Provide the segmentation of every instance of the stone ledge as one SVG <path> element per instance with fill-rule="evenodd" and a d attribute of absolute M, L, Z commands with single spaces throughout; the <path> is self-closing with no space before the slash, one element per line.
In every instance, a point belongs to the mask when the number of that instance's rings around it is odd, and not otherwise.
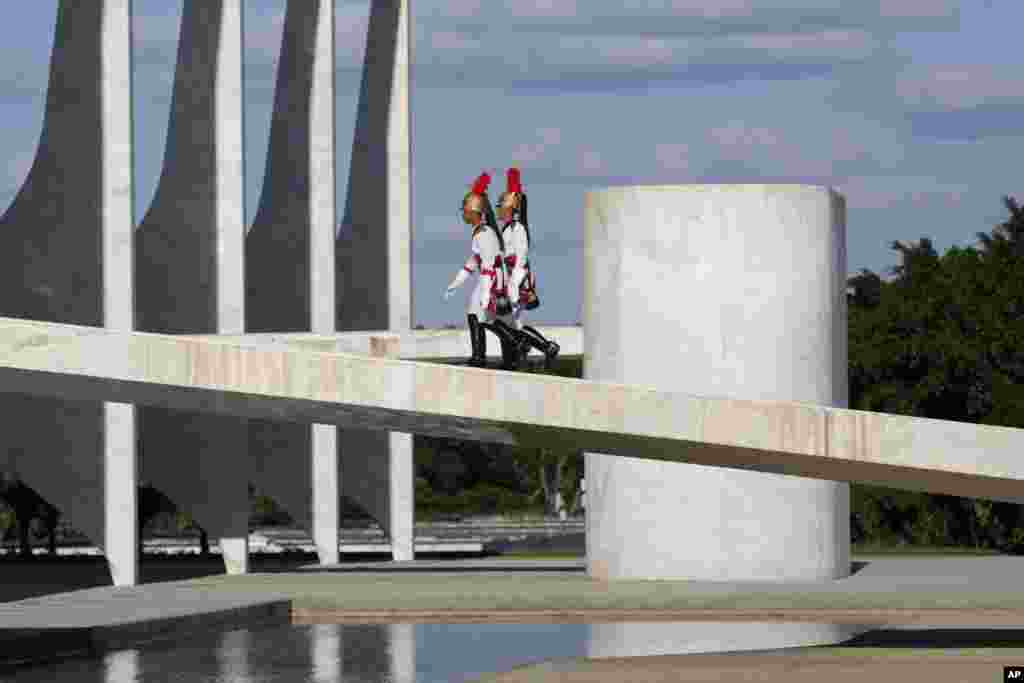
<path fill-rule="evenodd" d="M 217 631 L 245 627 L 272 625 L 285 625 L 290 623 L 291 600 L 276 599 L 271 601 L 189 614 L 77 627 L 0 628 L 0 670 L 7 667 L 42 663 L 81 656 L 96 657 L 110 651 L 193 636 L 198 631 Z"/>

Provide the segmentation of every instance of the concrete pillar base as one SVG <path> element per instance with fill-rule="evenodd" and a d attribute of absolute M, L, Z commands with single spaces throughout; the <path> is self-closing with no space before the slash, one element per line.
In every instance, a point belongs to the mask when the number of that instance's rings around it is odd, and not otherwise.
<path fill-rule="evenodd" d="M 221 537 L 219 541 L 226 573 L 229 575 L 248 574 L 249 563 L 248 550 L 248 536 L 240 537 Z"/>

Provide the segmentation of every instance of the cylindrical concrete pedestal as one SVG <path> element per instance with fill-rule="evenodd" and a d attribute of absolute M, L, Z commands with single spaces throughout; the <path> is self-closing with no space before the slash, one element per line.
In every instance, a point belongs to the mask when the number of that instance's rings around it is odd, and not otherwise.
<path fill-rule="evenodd" d="M 585 202 L 584 303 L 585 378 L 716 397 L 794 401 L 845 407 L 847 398 L 845 204 L 841 196 L 827 188 L 785 185 L 623 187 L 588 193 Z M 586 454 L 588 574 L 597 579 L 806 580 L 837 578 L 850 574 L 848 484 L 738 470 Z"/>

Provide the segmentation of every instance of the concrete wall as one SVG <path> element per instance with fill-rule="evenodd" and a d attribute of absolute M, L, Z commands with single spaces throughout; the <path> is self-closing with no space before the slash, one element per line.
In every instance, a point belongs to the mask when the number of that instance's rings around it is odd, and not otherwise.
<path fill-rule="evenodd" d="M 799 402 L 835 406 L 846 405 L 845 225 L 842 198 L 825 188 L 801 186 L 708 186 L 621 187 L 587 194 L 585 205 L 584 302 L 585 353 L 584 377 L 716 397 Z M 655 463 L 587 454 L 587 572 L 599 579 L 641 578 L 807 580 L 842 577 L 849 573 L 849 505 L 847 484 L 671 463 Z M 750 428 L 738 420 L 735 430 Z"/>
<path fill-rule="evenodd" d="M 131 28 L 129 0 L 108 0 L 85 3 L 62 0 L 58 5 L 42 131 L 34 162 L 22 187 L 0 220 L 0 314 L 11 316 L 130 330 L 132 325 L 132 205 Z M 135 583 L 135 453 L 133 409 L 130 405 L 4 395 L 0 405 L 6 417 L 0 455 L 0 468 L 8 469 L 39 492 L 97 544 L 105 548 L 115 584 Z"/>
<path fill-rule="evenodd" d="M 135 258 L 136 287 L 135 315 L 138 330 L 169 333 L 241 333 L 244 329 L 243 263 L 244 251 L 244 214 L 241 99 L 241 0 L 184 0 L 164 166 L 153 201 L 137 230 Z M 195 412 L 140 408 L 138 414 L 141 479 L 152 483 L 194 516 L 213 538 L 219 537 L 229 573 L 246 570 L 245 544 L 248 531 L 248 480 L 237 475 L 247 469 L 248 430 L 246 421 Z"/>
<path fill-rule="evenodd" d="M 337 330 L 408 330 L 411 326 L 411 156 L 409 132 L 409 0 L 374 0 L 371 4 L 363 72 L 344 215 L 337 243 Z M 361 505 L 389 533 L 396 561 L 413 558 L 413 507 L 412 439 L 407 435 L 341 431 L 339 438 L 343 493 Z"/>

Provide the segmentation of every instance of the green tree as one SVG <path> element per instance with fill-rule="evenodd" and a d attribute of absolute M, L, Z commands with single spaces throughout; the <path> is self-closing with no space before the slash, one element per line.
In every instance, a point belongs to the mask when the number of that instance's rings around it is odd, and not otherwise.
<path fill-rule="evenodd" d="M 1010 218 L 988 233 L 979 233 L 979 248 L 952 248 L 940 256 L 928 238 L 912 243 L 892 242 L 900 260 L 887 281 L 867 269 L 849 279 L 850 404 L 858 409 L 950 420 L 1023 427 L 1024 419 L 1024 213 L 1012 198 L 1004 199 Z M 859 534 L 904 542 L 973 544 L 1010 550 L 1021 547 L 1020 506 L 865 487 L 854 498 L 854 529 Z"/>

